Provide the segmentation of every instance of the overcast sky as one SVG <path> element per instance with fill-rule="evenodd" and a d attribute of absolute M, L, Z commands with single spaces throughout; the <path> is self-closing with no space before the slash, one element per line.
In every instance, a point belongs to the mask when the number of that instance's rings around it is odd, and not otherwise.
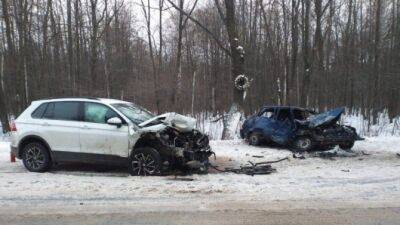
<path fill-rule="evenodd" d="M 147 40 L 146 26 L 145 21 L 144 13 L 143 13 L 141 0 L 125 0 L 136 16 L 138 22 L 139 28 L 139 35 L 146 40 Z M 158 41 L 159 16 L 159 0 L 150 0 L 151 14 L 151 22 L 152 32 L 156 41 Z M 164 31 L 167 31 L 167 26 L 170 21 L 171 15 L 177 11 L 175 10 L 167 0 L 164 0 L 163 10 L 163 19 Z M 185 0 L 184 8 L 188 11 L 193 7 L 195 0 Z M 196 8 L 200 8 L 206 4 L 210 0 L 198 0 L 197 5 L 196 3 Z M 144 3 L 147 7 L 147 0 L 143 0 Z M 171 0 L 177 4 L 179 0 Z"/>

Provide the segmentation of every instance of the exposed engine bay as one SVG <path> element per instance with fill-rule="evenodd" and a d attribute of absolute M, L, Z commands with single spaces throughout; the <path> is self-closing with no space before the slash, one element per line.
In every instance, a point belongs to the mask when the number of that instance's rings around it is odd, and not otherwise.
<path fill-rule="evenodd" d="M 209 161 L 209 157 L 215 153 L 210 148 L 208 136 L 199 131 L 194 128 L 196 123 L 195 119 L 174 113 L 168 113 L 156 117 L 156 119 L 142 123 L 141 136 L 135 146 L 150 146 L 157 150 L 160 153 L 163 163 L 164 170 L 171 169 L 177 169 L 204 172 L 208 171 Z"/>
<path fill-rule="evenodd" d="M 329 149 L 329 147 L 333 147 L 338 144 L 345 143 L 351 143 L 355 140 L 362 140 L 356 132 L 355 128 L 351 127 L 352 126 L 341 125 L 336 122 L 313 128 L 309 128 L 308 126 L 304 127 L 305 126 L 300 126 L 298 131 L 297 131 L 296 135 L 307 135 L 312 136 L 314 141 L 322 148 Z"/>

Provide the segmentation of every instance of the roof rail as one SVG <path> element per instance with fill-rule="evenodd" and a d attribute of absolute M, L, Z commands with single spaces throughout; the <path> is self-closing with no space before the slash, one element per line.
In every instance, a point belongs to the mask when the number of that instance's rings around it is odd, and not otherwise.
<path fill-rule="evenodd" d="M 43 99 L 41 100 L 48 100 L 63 99 L 87 99 L 96 100 L 100 100 L 99 98 L 93 97 L 84 97 L 80 96 L 76 97 L 73 96 L 69 97 L 58 97 Z"/>

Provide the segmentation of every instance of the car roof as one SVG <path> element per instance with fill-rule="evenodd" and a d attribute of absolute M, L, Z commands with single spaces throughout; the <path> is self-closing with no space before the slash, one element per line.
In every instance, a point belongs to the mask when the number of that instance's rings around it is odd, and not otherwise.
<path fill-rule="evenodd" d="M 129 102 L 121 100 L 115 99 L 102 98 L 86 97 L 64 97 L 62 98 L 45 99 L 37 100 L 36 100 L 32 102 L 39 103 L 51 102 L 68 101 L 79 101 L 96 102 L 108 104 L 121 103 L 129 103 Z"/>
<path fill-rule="evenodd" d="M 262 110 L 271 109 L 280 109 L 278 110 L 287 109 L 293 109 L 291 110 L 295 109 L 305 111 L 310 111 L 304 108 L 293 106 L 264 106 L 260 109 Z"/>

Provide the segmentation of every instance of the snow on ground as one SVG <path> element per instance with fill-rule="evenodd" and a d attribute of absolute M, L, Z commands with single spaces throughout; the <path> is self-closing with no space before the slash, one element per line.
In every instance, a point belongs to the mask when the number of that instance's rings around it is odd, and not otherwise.
<path fill-rule="evenodd" d="M 330 202 L 347 202 L 352 203 L 359 202 L 366 206 L 377 202 L 388 205 L 400 205 L 400 158 L 395 153 L 400 151 L 400 137 L 388 137 L 384 138 L 369 138 L 365 141 L 357 143 L 354 148 L 357 156 L 351 157 L 338 157 L 333 160 L 318 158 L 306 154 L 306 159 L 293 159 L 291 151 L 269 147 L 257 147 L 249 146 L 241 140 L 223 141 L 212 141 L 211 145 L 217 156 L 217 160 L 212 160 L 212 165 L 217 165 L 221 168 L 244 164 L 248 161 L 256 162 L 274 160 L 288 156 L 290 160 L 272 164 L 278 171 L 269 175 L 249 176 L 213 171 L 206 175 L 192 175 L 193 181 L 185 181 L 173 180 L 174 176 L 160 177 L 130 177 L 124 170 L 97 172 L 87 167 L 67 168 L 58 168 L 46 173 L 31 173 L 26 171 L 21 161 L 14 163 L 9 163 L 9 148 L 7 142 L 0 142 L 0 206 L 17 206 L 18 204 L 47 205 L 54 203 L 65 205 L 72 204 L 71 202 L 99 203 L 137 204 L 145 199 L 162 204 L 167 204 L 172 201 L 209 202 L 224 198 L 224 201 L 233 202 L 243 199 L 254 202 L 270 203 L 288 201 L 294 205 L 299 202 L 309 202 L 319 200 Z M 363 155 L 362 151 L 372 155 Z"/>

